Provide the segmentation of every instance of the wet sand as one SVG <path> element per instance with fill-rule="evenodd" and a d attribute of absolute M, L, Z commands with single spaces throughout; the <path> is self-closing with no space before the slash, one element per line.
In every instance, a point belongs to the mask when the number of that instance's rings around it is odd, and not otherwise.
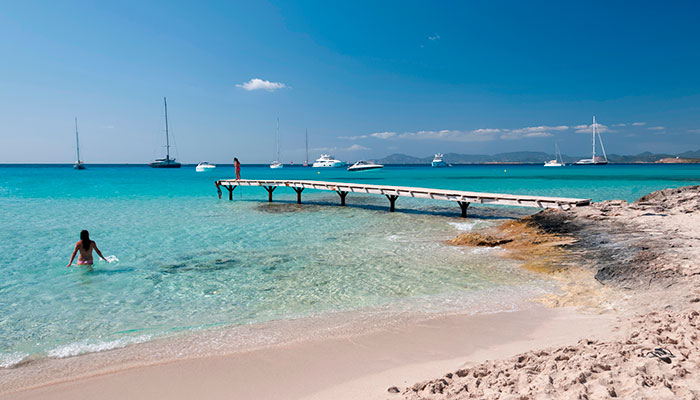
<path fill-rule="evenodd" d="M 138 367 L 65 381 L 2 395 L 0 399 L 152 399 L 157 398 L 180 399 L 202 398 L 213 399 L 290 399 L 301 398 L 328 399 L 387 398 L 387 387 L 400 383 L 404 385 L 418 379 L 426 379 L 445 370 L 463 365 L 466 359 L 475 362 L 490 358 L 506 356 L 534 347 L 567 343 L 583 338 L 611 335 L 612 317 L 593 314 L 583 314 L 567 308 L 552 309 L 534 305 L 520 311 L 478 315 L 452 315 L 355 336 L 306 341 L 220 356 L 211 356 Z"/>

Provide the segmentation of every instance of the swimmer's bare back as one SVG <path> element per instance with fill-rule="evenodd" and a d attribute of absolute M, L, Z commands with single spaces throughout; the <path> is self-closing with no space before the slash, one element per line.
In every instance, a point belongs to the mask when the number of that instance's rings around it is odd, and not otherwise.
<path fill-rule="evenodd" d="M 79 253 L 77 264 L 80 265 L 93 265 L 93 256 L 92 254 L 93 250 L 96 251 L 100 258 L 107 261 L 98 248 L 95 242 L 92 240 L 88 250 L 85 250 L 82 244 L 82 239 L 76 243 L 76 244 L 69 263 L 66 267 L 70 267 L 71 266 L 76 255 Z"/>

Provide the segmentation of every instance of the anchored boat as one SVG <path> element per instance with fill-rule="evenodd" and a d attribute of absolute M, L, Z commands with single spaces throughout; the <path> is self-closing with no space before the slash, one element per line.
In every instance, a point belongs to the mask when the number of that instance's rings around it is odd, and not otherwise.
<path fill-rule="evenodd" d="M 209 162 L 203 161 L 205 162 L 200 162 L 196 167 L 196 172 L 204 172 L 214 170 L 216 167 L 216 165 L 208 163 Z"/>
<path fill-rule="evenodd" d="M 575 161 L 575 165 L 606 165 L 608 162 L 607 157 L 600 134 L 596 120 L 595 116 L 593 116 L 592 133 L 592 157 L 589 159 L 582 159 L 576 162 Z M 603 153 L 603 157 L 596 156 L 596 135 L 598 139 Z"/>
<path fill-rule="evenodd" d="M 447 167 L 448 165 L 443 159 L 443 154 L 441 153 L 436 153 L 434 158 L 432 161 L 431 166 L 434 167 Z"/>
<path fill-rule="evenodd" d="M 312 166 L 314 168 L 336 168 L 345 167 L 348 163 L 333 158 L 333 156 L 326 154 L 322 154 L 320 158 L 315 161 Z"/>
<path fill-rule="evenodd" d="M 346 169 L 349 171 L 360 171 L 377 170 L 383 168 L 383 165 L 374 163 L 375 162 L 360 160 L 351 166 Z"/>
<path fill-rule="evenodd" d="M 564 163 L 557 143 L 555 143 L 555 158 L 554 160 L 546 161 L 544 165 L 546 167 L 562 167 L 567 165 Z"/>
<path fill-rule="evenodd" d="M 77 120 L 77 116 L 75 119 L 75 124 L 76 146 L 76 161 L 73 166 L 74 169 L 79 170 L 84 170 L 85 168 L 84 164 L 83 163 L 80 159 L 79 152 L 79 142 L 78 133 Z"/>
<path fill-rule="evenodd" d="M 276 142 L 276 160 L 274 161 L 270 164 L 270 168 L 275 169 L 283 168 L 283 165 L 279 160 L 280 149 L 279 144 L 280 140 L 279 127 L 279 118 L 277 118 Z"/>
<path fill-rule="evenodd" d="M 150 167 L 155 168 L 180 168 L 181 164 L 174 159 L 169 157 L 169 147 L 170 149 L 169 140 L 168 122 L 167 107 L 167 101 L 164 96 L 165 121 L 166 135 L 166 158 L 157 159 L 149 164 Z"/>

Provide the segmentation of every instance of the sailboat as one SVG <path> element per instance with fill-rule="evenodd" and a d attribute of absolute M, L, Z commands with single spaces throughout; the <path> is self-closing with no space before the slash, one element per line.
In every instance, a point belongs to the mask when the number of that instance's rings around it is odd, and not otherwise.
<path fill-rule="evenodd" d="M 78 133 L 77 120 L 77 116 L 75 119 L 75 124 L 76 146 L 76 161 L 73 166 L 74 169 L 79 170 L 84 170 L 85 168 L 84 164 L 83 163 L 80 159 L 79 150 L 79 140 Z"/>
<path fill-rule="evenodd" d="M 607 158 L 596 120 L 594 115 L 593 117 L 592 132 L 592 155 L 591 159 L 582 159 L 576 162 L 575 161 L 575 165 L 606 165 L 608 162 Z M 596 156 L 596 136 L 597 136 L 603 153 L 603 157 Z"/>
<path fill-rule="evenodd" d="M 166 158 L 157 159 L 149 164 L 150 167 L 155 168 L 180 168 L 182 164 L 176 162 L 174 158 L 170 158 L 169 153 L 169 147 L 170 149 L 169 140 L 168 124 L 167 105 L 167 101 L 164 96 L 165 121 L 166 143 Z"/>
<path fill-rule="evenodd" d="M 274 161 L 270 164 L 270 168 L 276 169 L 283 168 L 283 164 L 279 161 L 279 152 L 280 154 L 279 145 L 280 138 L 279 129 L 279 118 L 277 118 L 277 122 L 276 141 L 276 160 Z"/>
<path fill-rule="evenodd" d="M 306 153 L 305 161 L 303 165 L 304 167 L 308 167 L 309 166 L 308 157 L 308 129 L 306 129 L 305 137 Z"/>
<path fill-rule="evenodd" d="M 563 162 L 563 161 L 558 145 L 558 143 L 555 143 L 555 158 L 554 160 L 546 161 L 544 165 L 546 167 L 562 167 L 567 165 Z"/>

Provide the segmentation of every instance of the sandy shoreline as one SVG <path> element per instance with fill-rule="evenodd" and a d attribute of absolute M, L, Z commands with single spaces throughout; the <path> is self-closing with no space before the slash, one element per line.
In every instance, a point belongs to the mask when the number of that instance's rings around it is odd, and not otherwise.
<path fill-rule="evenodd" d="M 455 245 L 488 245 L 492 241 L 508 249 L 527 268 L 547 274 L 561 282 L 564 294 L 538 299 L 544 305 L 528 305 L 517 311 L 477 315 L 450 315 L 389 325 L 367 332 L 359 328 L 348 335 L 307 338 L 240 351 L 227 350 L 183 358 L 171 357 L 169 362 L 159 362 L 158 351 L 150 352 L 151 364 L 141 364 L 138 352 L 98 371 L 58 374 L 54 368 L 72 361 L 52 360 L 54 382 L 27 380 L 4 386 L 0 399 L 171 398 L 341 399 L 546 398 L 700 398 L 700 324 L 700 221 L 700 186 L 655 192 L 634 203 L 608 201 L 570 212 L 546 211 L 523 219 L 519 224 L 504 225 L 500 232 L 469 234 Z M 105 356 L 99 354 L 82 356 L 86 360 Z M 221 336 L 224 343 L 232 336 Z M 665 361 L 666 352 L 674 354 Z"/>
<path fill-rule="evenodd" d="M 388 389 L 400 375 L 405 385 L 416 379 L 425 379 L 446 369 L 462 366 L 466 360 L 473 362 L 496 356 L 506 356 L 537 346 L 567 343 L 585 336 L 608 335 L 613 317 L 594 314 L 581 314 L 571 309 L 552 309 L 534 305 L 523 310 L 481 315 L 455 315 L 349 337 L 312 340 L 221 356 L 211 356 L 131 368 L 90 377 L 86 377 L 1 395 L 2 399 L 25 399 L 152 398 L 188 399 L 198 396 L 211 399 L 252 398 L 260 399 L 299 398 L 386 398 Z"/>

